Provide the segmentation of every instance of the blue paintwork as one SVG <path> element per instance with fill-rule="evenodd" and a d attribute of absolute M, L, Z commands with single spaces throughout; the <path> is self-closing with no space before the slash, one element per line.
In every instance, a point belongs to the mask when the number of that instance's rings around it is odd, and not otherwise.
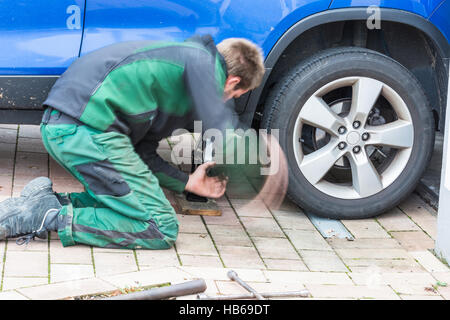
<path fill-rule="evenodd" d="M 31 75 L 42 74 L 61 74 L 79 55 L 82 32 L 82 19 L 84 11 L 84 0 L 0 0 L 0 74 L 27 74 Z M 80 27 L 73 29 L 67 28 L 67 19 L 71 17 L 72 5 L 77 5 L 80 11 Z M 70 27 L 74 27 L 74 21 L 70 19 L 69 23 Z"/>
<path fill-rule="evenodd" d="M 333 0 L 333 1 L 330 7 L 332 9 L 338 8 L 357 7 L 365 7 L 373 5 L 386 8 L 390 8 L 399 9 L 415 13 L 422 16 L 427 18 L 431 15 L 434 10 L 443 0 Z"/>
<path fill-rule="evenodd" d="M 229 37 L 245 37 L 260 45 L 266 56 L 282 35 L 293 25 L 307 16 L 331 9 L 375 5 L 409 11 L 430 19 L 449 40 L 449 0 L 243 0 L 85 0 L 55 0 L 0 0 L 0 74 L 59 75 L 79 56 L 109 44 L 121 41 L 147 39 L 182 40 L 194 34 L 211 34 L 216 42 Z M 72 11 L 67 12 L 67 8 L 73 5 L 78 6 L 79 14 L 78 27 L 74 28 Z M 72 23 L 72 28 L 68 28 L 67 19 Z"/>
<path fill-rule="evenodd" d="M 250 39 L 262 47 L 263 51 L 267 54 L 284 31 L 294 23 L 307 16 L 327 9 L 332 0 L 282 0 L 275 1 L 247 0 L 243 1 L 239 0 L 133 0 L 125 1 L 103 0 L 87 0 L 84 38 L 82 46 L 82 54 L 86 53 L 106 45 L 119 41 L 146 39 L 182 40 L 189 37 L 195 33 L 200 34 L 210 33 L 217 42 L 228 37 L 244 37 Z"/>
<path fill-rule="evenodd" d="M 446 38 L 450 43 L 450 0 L 446 0 L 443 4 L 442 3 L 438 9 L 434 12 L 430 18 L 430 20 L 441 32 Z"/>

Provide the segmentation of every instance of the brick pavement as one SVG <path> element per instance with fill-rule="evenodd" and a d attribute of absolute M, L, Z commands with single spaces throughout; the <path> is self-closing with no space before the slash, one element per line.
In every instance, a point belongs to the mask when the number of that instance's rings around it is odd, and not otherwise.
<path fill-rule="evenodd" d="M 312 295 L 309 299 L 450 299 L 450 269 L 433 255 L 434 242 L 436 237 L 436 212 L 414 194 L 402 204 L 382 216 L 372 219 L 341 221 L 356 239 L 352 241 L 335 238 L 324 239 L 301 210 L 287 200 L 277 209 L 267 207 L 263 200 L 257 200 L 251 208 L 243 206 L 255 193 L 249 180 L 243 179 L 217 202 L 224 209 L 221 217 L 189 216 L 178 214 L 181 232 L 174 248 L 162 251 L 104 249 L 81 245 L 63 248 L 56 233 L 52 232 L 47 240 L 37 240 L 25 246 L 17 246 L 14 241 L 0 242 L 0 299 L 63 299 L 81 295 L 112 291 L 121 288 L 181 282 L 197 278 L 206 279 L 208 287 L 206 293 L 211 295 L 243 293 L 243 289 L 228 279 L 226 274 L 229 269 L 235 269 L 241 277 L 259 291 L 270 292 L 308 289 Z M 34 177 L 45 175 L 53 180 L 57 192 L 81 191 L 83 187 L 48 156 L 41 143 L 38 126 L 0 125 L 0 201 L 19 194 L 25 184 Z M 161 142 L 159 151 L 164 158 L 170 159 L 170 149 L 176 139 L 170 139 Z M 173 195 L 166 190 L 167 197 L 173 201 Z M 182 299 L 196 299 L 193 295 Z"/>

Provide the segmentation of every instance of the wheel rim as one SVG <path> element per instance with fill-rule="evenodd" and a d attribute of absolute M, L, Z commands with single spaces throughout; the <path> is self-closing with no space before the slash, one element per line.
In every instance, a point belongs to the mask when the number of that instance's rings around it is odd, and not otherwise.
<path fill-rule="evenodd" d="M 408 162 L 412 151 L 414 136 L 414 129 L 411 116 L 406 104 L 400 96 L 386 84 L 374 79 L 363 77 L 346 77 L 332 82 L 317 90 L 307 101 L 301 109 L 294 124 L 293 149 L 298 167 L 305 178 L 317 189 L 330 196 L 343 199 L 358 199 L 367 197 L 377 194 L 393 183 L 402 173 Z M 348 99 L 349 111 L 339 114 L 333 111 L 334 106 L 327 102 L 325 98 L 345 88 L 351 88 L 351 95 Z M 322 147 L 314 146 L 310 152 L 306 152 L 305 131 L 312 129 L 316 132 L 321 131 L 326 133 L 327 140 Z M 349 173 L 350 178 L 333 181 L 326 176 L 337 169 L 343 163 L 347 163 L 346 169 Z M 390 151 L 380 162 L 373 155 L 378 152 L 383 153 L 382 149 Z M 373 120 L 374 110 L 382 110 L 381 123 Z M 378 162 L 376 167 L 373 162 Z"/>

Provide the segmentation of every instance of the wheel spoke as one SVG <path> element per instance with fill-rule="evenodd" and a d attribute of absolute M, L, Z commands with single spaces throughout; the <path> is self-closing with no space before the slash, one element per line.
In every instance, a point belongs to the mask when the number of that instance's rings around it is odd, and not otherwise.
<path fill-rule="evenodd" d="M 368 157 L 366 152 L 364 149 L 358 154 L 352 153 L 348 158 L 350 162 L 352 172 L 352 176 L 353 186 L 356 192 L 362 197 L 367 197 L 377 193 L 383 190 L 383 186 L 381 180 L 381 178 Z"/>
<path fill-rule="evenodd" d="M 350 109 L 349 119 L 351 122 L 358 121 L 364 126 L 367 120 L 369 113 L 380 95 L 383 88 L 383 83 L 379 81 L 373 79 L 365 78 L 361 78 L 352 86 L 353 90 L 351 110 Z"/>
<path fill-rule="evenodd" d="M 332 111 L 322 98 L 316 96 L 312 96 L 305 104 L 301 110 L 300 115 L 299 115 L 303 122 L 315 127 L 323 130 L 331 134 L 336 136 L 338 128 L 345 125 L 345 121 Z"/>
<path fill-rule="evenodd" d="M 370 138 L 367 142 L 367 144 L 374 145 L 379 145 L 386 146 L 398 149 L 412 148 L 414 136 L 414 131 L 412 123 L 402 120 L 398 120 L 384 125 L 367 127 L 367 131 L 370 135 Z"/>
<path fill-rule="evenodd" d="M 331 141 L 330 143 L 318 150 L 310 154 L 304 156 L 302 161 L 300 165 L 300 168 L 303 174 L 310 183 L 314 185 L 320 181 L 327 173 L 335 163 L 339 159 L 343 156 L 345 152 L 338 149 L 336 141 Z"/>

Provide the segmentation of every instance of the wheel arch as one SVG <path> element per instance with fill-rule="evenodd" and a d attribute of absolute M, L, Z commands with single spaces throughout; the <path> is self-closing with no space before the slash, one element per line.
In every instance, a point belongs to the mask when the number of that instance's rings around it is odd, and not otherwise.
<path fill-rule="evenodd" d="M 240 116 L 242 121 L 246 123 L 255 125 L 255 121 L 260 117 L 261 106 L 264 101 L 265 95 L 270 89 L 271 83 L 270 79 L 274 76 L 277 64 L 288 48 L 300 37 L 317 27 L 340 22 L 357 21 L 367 21 L 370 15 L 367 10 L 367 6 L 358 8 L 351 8 L 327 10 L 307 17 L 299 21 L 288 29 L 278 40 L 268 54 L 265 60 L 266 72 L 263 80 L 260 86 L 248 94 L 244 103 L 240 102 L 243 106 Z M 435 94 L 440 96 L 441 101 L 446 97 L 448 78 L 448 72 L 450 56 L 450 44 L 438 28 L 429 21 L 421 16 L 410 12 L 394 9 L 380 8 L 380 15 L 381 23 L 386 22 L 390 22 L 413 28 L 424 34 L 431 47 L 435 50 L 436 56 L 440 58 L 440 68 L 443 69 L 437 77 L 440 84 L 439 92 Z M 439 110 L 435 110 L 437 117 L 443 119 L 445 112 L 445 102 L 440 105 Z"/>

